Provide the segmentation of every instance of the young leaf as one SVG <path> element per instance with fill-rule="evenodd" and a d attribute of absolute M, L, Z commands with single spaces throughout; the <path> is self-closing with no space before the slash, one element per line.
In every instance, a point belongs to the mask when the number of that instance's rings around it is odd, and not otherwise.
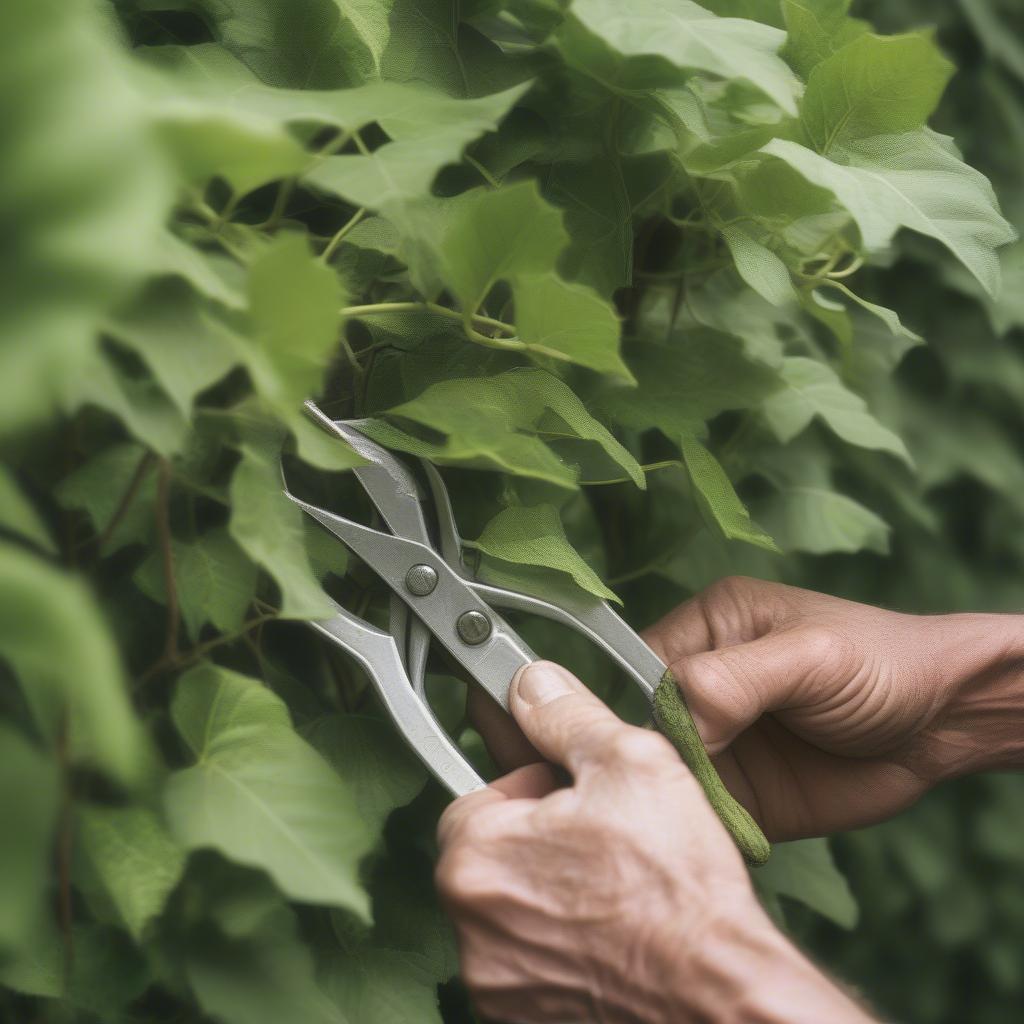
<path fill-rule="evenodd" d="M 431 386 L 421 395 L 386 412 L 388 422 L 368 421 L 363 426 L 379 442 L 444 463 L 459 463 L 486 468 L 502 469 L 569 487 L 575 487 L 575 473 L 543 442 L 547 439 L 576 438 L 596 444 L 627 473 L 639 488 L 644 486 L 643 473 L 633 456 L 591 415 L 567 385 L 549 373 L 535 369 L 517 369 L 492 377 L 449 380 Z M 443 442 L 418 438 L 404 429 L 403 422 L 418 424 L 444 436 Z"/>
<path fill-rule="evenodd" d="M 719 462 L 696 438 L 684 436 L 680 441 L 683 459 L 700 501 L 702 508 L 715 523 L 727 539 L 743 541 L 771 551 L 779 550 L 772 538 L 753 522 L 747 510 L 736 493 L 732 483 Z"/>
<path fill-rule="evenodd" d="M 620 601 L 617 597 L 601 580 L 570 543 L 565 533 L 558 511 L 550 505 L 539 505 L 531 507 L 514 506 L 504 509 L 491 519 L 472 546 L 487 555 L 505 562 L 551 569 L 569 576 L 579 588 L 603 600 Z"/>
<path fill-rule="evenodd" d="M 899 36 L 862 35 L 819 64 L 811 72 L 801 104 L 801 124 L 814 149 L 822 155 L 873 136 L 911 132 L 922 127 L 934 111 L 953 72 L 953 65 L 943 56 L 930 36 L 918 33 Z"/>
<path fill-rule="evenodd" d="M 833 192 L 856 222 L 865 245 L 871 251 L 886 249 L 901 226 L 934 238 L 946 246 L 991 294 L 999 289 L 999 264 L 994 249 L 1013 241 L 1017 234 L 1001 215 L 992 189 L 985 177 L 964 163 L 951 140 L 924 128 L 915 132 L 864 139 L 850 145 L 842 152 L 843 163 L 834 162 L 796 143 L 778 138 L 764 146 L 762 152 L 783 159 L 809 181 Z"/>
<path fill-rule="evenodd" d="M 297 900 L 346 908 L 365 918 L 369 905 L 357 877 L 358 862 L 370 848 L 370 833 L 358 813 L 350 791 L 315 750 L 294 732 L 284 703 L 256 680 L 207 663 L 188 672 L 178 683 L 171 709 L 175 724 L 197 763 L 170 776 L 165 795 L 168 818 L 175 837 L 189 849 L 213 847 L 236 862 L 266 870 L 285 894 Z"/>
<path fill-rule="evenodd" d="M 783 0 L 783 10 L 788 39 L 781 55 L 805 80 L 817 65 L 869 30 L 868 22 L 849 17 L 851 0 Z"/>

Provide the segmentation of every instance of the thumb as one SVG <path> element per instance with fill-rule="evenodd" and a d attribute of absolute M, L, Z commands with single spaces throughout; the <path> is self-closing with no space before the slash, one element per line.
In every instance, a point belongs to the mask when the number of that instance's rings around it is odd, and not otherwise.
<path fill-rule="evenodd" d="M 620 735 L 636 733 L 654 740 L 660 739 L 626 724 L 573 675 L 557 664 L 542 661 L 526 666 L 514 679 L 510 696 L 510 705 L 513 715 L 529 741 L 548 760 L 565 767 L 575 776 L 587 767 L 596 764 L 606 765 L 626 744 L 619 741 Z"/>
<path fill-rule="evenodd" d="M 789 706 L 815 668 L 812 656 L 796 634 L 777 633 L 750 642 L 686 657 L 673 664 L 672 669 L 680 685 L 700 736 L 712 757 L 725 749 L 736 737 L 765 713 Z"/>

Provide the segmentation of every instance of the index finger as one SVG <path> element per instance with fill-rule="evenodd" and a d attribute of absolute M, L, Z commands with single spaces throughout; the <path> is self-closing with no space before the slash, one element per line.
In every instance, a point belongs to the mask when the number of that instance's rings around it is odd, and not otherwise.
<path fill-rule="evenodd" d="M 681 658 L 758 639 L 771 631 L 779 617 L 781 597 L 794 588 L 746 577 L 728 577 L 718 581 L 671 611 L 643 632 L 643 638 L 666 664 L 670 665 Z"/>
<path fill-rule="evenodd" d="M 495 781 L 487 787 L 462 796 L 449 805 L 442 814 L 438 824 L 438 842 L 442 848 L 452 841 L 464 824 L 484 808 L 511 800 L 540 799 L 558 787 L 559 783 L 555 772 L 551 765 L 540 762 L 524 766 Z"/>

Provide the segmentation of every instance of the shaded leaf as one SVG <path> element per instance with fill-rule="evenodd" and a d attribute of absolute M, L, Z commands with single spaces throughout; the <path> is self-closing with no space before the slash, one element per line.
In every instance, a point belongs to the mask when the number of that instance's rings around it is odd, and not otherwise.
<path fill-rule="evenodd" d="M 800 356 L 785 359 L 781 372 L 785 387 L 768 397 L 763 406 L 765 416 L 779 440 L 788 442 L 808 426 L 815 417 L 820 417 L 842 439 L 857 446 L 889 452 L 909 461 L 910 457 L 903 440 L 872 416 L 864 400 L 845 388 L 834 371 L 825 364 Z"/>
<path fill-rule="evenodd" d="M 59 798 L 58 768 L 56 760 L 46 757 L 5 723 L 0 723 L 0 754 L 4 767 L 0 777 L 0 828 L 8 840 L 0 845 L 0 960 L 15 950 L 24 949 L 41 922 L 48 916 L 47 898 L 50 881 L 49 863 L 57 822 Z"/>
<path fill-rule="evenodd" d="M 369 849 L 369 833 L 358 813 L 350 791 L 314 749 L 293 731 L 285 705 L 258 681 L 206 663 L 188 672 L 178 683 L 171 709 L 175 725 L 197 760 L 193 766 L 174 773 L 168 781 L 165 796 L 168 818 L 175 837 L 189 849 L 212 847 L 239 863 L 265 869 L 285 894 L 300 901 L 343 907 L 365 917 L 369 902 L 357 879 L 358 862 Z"/>
<path fill-rule="evenodd" d="M 79 808 L 77 816 L 77 842 L 90 867 L 133 937 L 139 941 L 148 924 L 162 912 L 170 894 L 181 878 L 185 865 L 186 853 L 171 837 L 155 812 L 145 807 L 111 807 L 89 805 Z"/>
<path fill-rule="evenodd" d="M 150 763 L 148 742 L 128 699 L 117 651 L 91 593 L 79 580 L 18 549 L 0 543 L 0 650 L 20 679 L 25 698 L 41 730 L 52 744 L 66 728 L 70 759 L 99 768 L 124 784 L 138 783 Z"/>

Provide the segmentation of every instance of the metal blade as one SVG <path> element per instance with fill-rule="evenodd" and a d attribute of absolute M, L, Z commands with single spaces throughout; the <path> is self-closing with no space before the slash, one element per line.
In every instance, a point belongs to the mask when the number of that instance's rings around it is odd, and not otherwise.
<path fill-rule="evenodd" d="M 396 535 L 427 544 L 431 542 L 421 503 L 424 495 L 416 477 L 402 461 L 347 422 L 331 420 L 312 400 L 304 402 L 305 411 L 324 429 L 348 442 L 369 464 L 356 467 L 353 471 L 389 527 Z"/>

